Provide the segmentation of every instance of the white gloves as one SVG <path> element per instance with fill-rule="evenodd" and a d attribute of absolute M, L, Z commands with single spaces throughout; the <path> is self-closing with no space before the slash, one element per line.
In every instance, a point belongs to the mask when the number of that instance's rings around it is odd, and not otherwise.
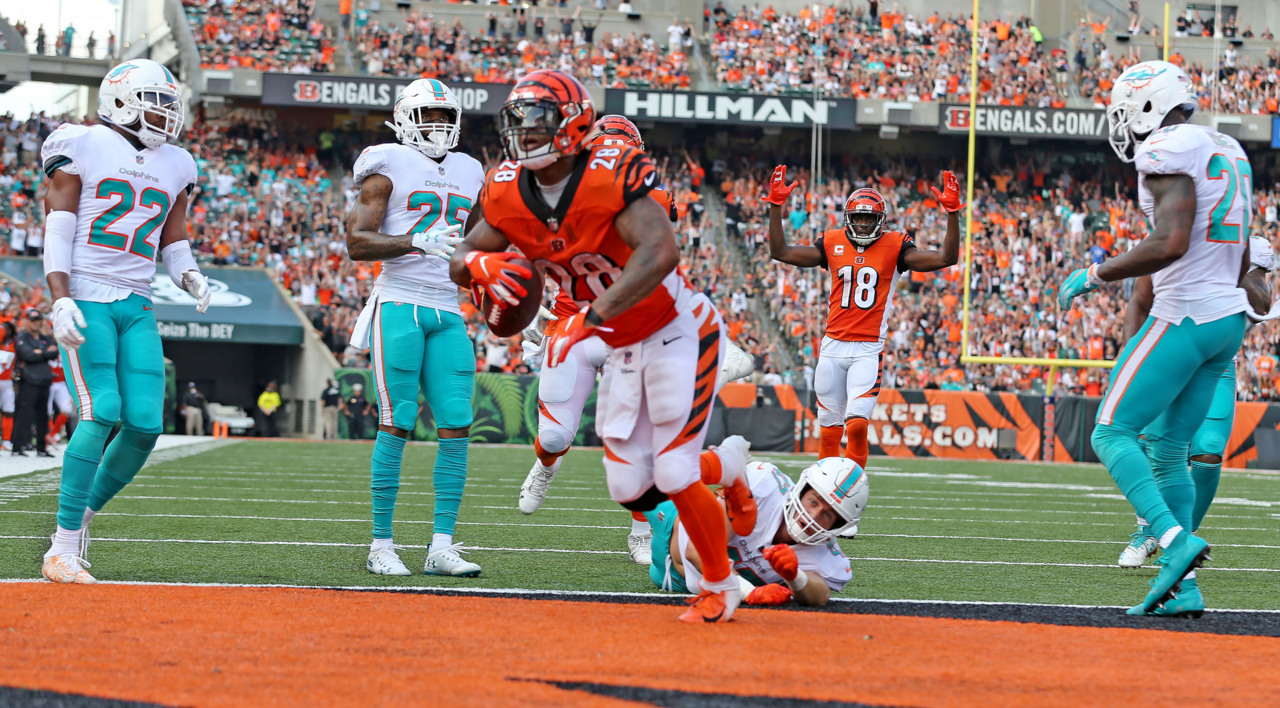
<path fill-rule="evenodd" d="M 425 256 L 436 256 L 446 260 L 450 259 L 457 245 L 463 242 L 463 238 L 458 236 L 462 229 L 462 225 L 456 224 L 445 228 L 429 230 L 429 231 L 413 235 L 411 245 Z"/>
<path fill-rule="evenodd" d="M 207 311 L 211 298 L 211 292 L 207 277 L 197 270 L 187 270 L 182 277 L 182 288 L 198 300 L 197 312 L 203 314 Z"/>
<path fill-rule="evenodd" d="M 544 339 L 541 343 L 535 344 L 529 341 L 522 341 L 521 345 L 522 353 L 521 357 L 524 363 L 528 365 L 531 369 L 540 369 L 543 365 L 547 341 Z"/>
<path fill-rule="evenodd" d="M 82 313 L 74 301 L 69 297 L 62 297 L 54 302 L 52 310 L 52 327 L 55 340 L 64 347 L 71 350 L 77 350 L 80 345 L 84 343 L 85 337 L 79 328 L 85 328 L 87 324 Z"/>
<path fill-rule="evenodd" d="M 521 344 L 522 352 L 522 360 L 531 368 L 541 368 L 545 356 L 547 341 L 545 334 L 546 324 L 560 319 L 544 307 L 540 306 L 538 313 L 535 318 L 521 333 L 524 340 Z"/>

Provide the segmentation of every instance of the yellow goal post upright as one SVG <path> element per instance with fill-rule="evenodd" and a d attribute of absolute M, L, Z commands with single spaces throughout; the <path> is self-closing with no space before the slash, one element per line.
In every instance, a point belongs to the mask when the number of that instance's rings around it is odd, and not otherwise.
<path fill-rule="evenodd" d="M 975 178 L 975 166 L 978 82 L 978 35 L 980 0 L 974 0 L 971 27 L 971 49 L 965 223 L 963 296 L 962 303 L 961 362 L 970 364 L 1020 365 L 1047 368 L 1042 435 L 1042 460 L 1053 461 L 1054 379 L 1059 368 L 1113 368 L 1115 361 L 1026 357 L 973 356 L 969 352 L 971 296 L 973 200 Z M 1166 29 L 1167 33 L 1167 8 L 1166 4 Z"/>

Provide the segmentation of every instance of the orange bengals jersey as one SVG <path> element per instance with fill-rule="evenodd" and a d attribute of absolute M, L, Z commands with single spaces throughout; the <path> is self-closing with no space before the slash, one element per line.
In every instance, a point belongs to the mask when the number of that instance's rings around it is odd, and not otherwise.
<path fill-rule="evenodd" d="M 916 247 L 912 237 L 902 232 L 887 231 L 860 253 L 843 229 L 826 230 L 814 245 L 822 251 L 823 261 L 820 265 L 832 274 L 831 291 L 826 336 L 840 341 L 876 341 L 884 338 L 887 326 L 887 315 L 892 307 L 892 298 L 900 274 L 906 271 L 902 256 Z"/>
<path fill-rule="evenodd" d="M 641 151 L 625 146 L 601 146 L 581 153 L 555 209 L 547 205 L 534 181 L 534 174 L 513 162 L 504 162 L 489 173 L 479 199 L 484 219 L 559 284 L 563 299 L 558 298 L 554 312 L 561 317 L 570 316 L 587 306 L 616 281 L 634 251 L 623 241 L 614 224 L 619 213 L 635 200 L 650 195 L 657 173 L 651 161 Z M 604 323 L 612 332 L 601 332 L 600 338 L 613 348 L 641 341 L 671 321 L 676 315 L 675 296 L 687 286 L 677 270 L 666 276 L 659 288 L 628 310 Z"/>

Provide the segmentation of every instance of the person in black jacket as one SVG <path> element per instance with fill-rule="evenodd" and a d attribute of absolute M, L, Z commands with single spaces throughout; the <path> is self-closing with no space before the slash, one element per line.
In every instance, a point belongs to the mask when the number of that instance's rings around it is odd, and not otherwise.
<path fill-rule="evenodd" d="M 28 308 L 15 344 L 16 362 L 15 379 L 18 379 L 15 409 L 15 424 L 13 432 L 13 456 L 26 456 L 32 441 L 33 427 L 36 453 L 43 457 L 53 457 L 47 450 L 46 438 L 48 431 L 48 399 L 53 376 L 48 362 L 59 357 L 59 350 L 52 337 L 41 332 L 43 317 L 39 310 Z"/>

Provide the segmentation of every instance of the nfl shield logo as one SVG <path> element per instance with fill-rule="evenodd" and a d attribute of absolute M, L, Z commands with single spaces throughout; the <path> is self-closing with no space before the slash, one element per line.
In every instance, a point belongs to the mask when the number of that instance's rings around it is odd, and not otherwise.
<path fill-rule="evenodd" d="M 566 249 L 566 245 L 564 239 L 560 238 L 555 238 L 550 241 L 550 247 L 553 252 L 560 252 Z"/>
<path fill-rule="evenodd" d="M 144 161 L 144 157 L 140 154 L 136 156 L 136 160 L 137 164 L 141 165 Z"/>
<path fill-rule="evenodd" d="M 627 350 L 624 354 L 624 364 L 630 364 L 632 359 L 632 352 Z"/>
<path fill-rule="evenodd" d="M 550 217 L 546 222 L 547 227 L 553 232 L 558 232 L 559 226 L 559 221 L 554 217 Z"/>
<path fill-rule="evenodd" d="M 439 166 L 438 167 L 439 173 L 441 176 L 445 176 L 446 172 L 445 168 L 441 165 Z"/>

